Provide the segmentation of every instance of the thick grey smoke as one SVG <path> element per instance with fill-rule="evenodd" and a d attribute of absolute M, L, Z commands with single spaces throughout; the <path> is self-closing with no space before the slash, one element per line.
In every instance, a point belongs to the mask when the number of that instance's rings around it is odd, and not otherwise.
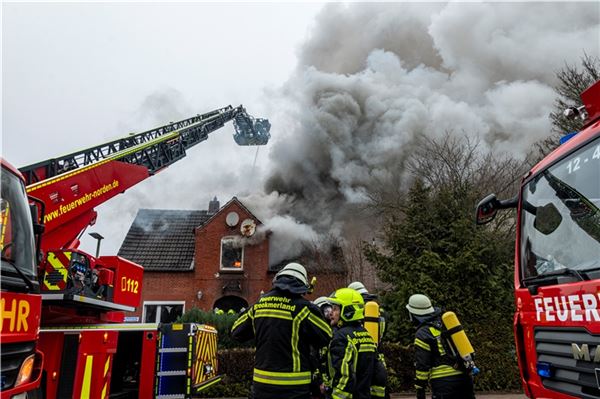
<path fill-rule="evenodd" d="M 533 143 L 551 132 L 549 116 L 554 100 L 555 73 L 567 63 L 577 64 L 584 52 L 591 56 L 600 56 L 600 3 L 461 3 L 335 4 L 324 6 L 300 51 L 298 69 L 278 92 L 265 92 L 266 104 L 245 104 L 250 112 L 262 107 L 268 112 L 256 116 L 269 118 L 273 126 L 269 161 L 252 168 L 255 149 L 234 147 L 231 143 L 231 127 L 209 139 L 208 143 L 190 151 L 189 157 L 153 178 L 152 184 L 142 184 L 110 203 L 113 219 L 129 224 L 138 208 L 205 209 L 214 194 L 223 202 L 236 195 L 263 221 L 265 230 L 271 230 L 271 264 L 298 255 L 305 245 L 330 234 L 344 236 L 359 234 L 370 240 L 370 213 L 363 211 L 374 191 L 403 184 L 404 163 L 419 136 L 439 137 L 448 131 L 479 137 L 489 150 L 524 155 Z M 167 92 L 150 97 L 141 110 L 143 115 L 166 109 L 170 112 L 149 120 L 148 128 L 167 121 L 187 116 L 190 108 L 177 93 Z M 133 120 L 128 126 L 140 126 L 142 120 Z M 228 148 L 218 155 L 217 148 Z M 126 232 L 127 225 L 118 228 Z"/>
<path fill-rule="evenodd" d="M 549 134 L 551 129 L 549 117 L 555 97 L 552 87 L 556 83 L 555 74 L 566 63 L 578 63 L 583 54 L 599 56 L 600 3 L 576 3 L 425 4 L 327 5 L 320 15 L 310 38 L 303 47 L 297 72 L 286 84 L 277 100 L 286 104 L 283 108 L 287 114 L 273 120 L 276 142 L 271 152 L 271 171 L 266 183 L 267 203 L 282 199 L 276 215 L 284 214 L 290 223 L 274 227 L 275 235 L 285 233 L 286 238 L 306 239 L 306 224 L 310 225 L 310 236 L 333 233 L 345 236 L 353 231 L 368 232 L 368 218 L 358 212 L 378 187 L 401 184 L 404 163 L 419 135 L 438 137 L 449 131 L 479 137 L 490 150 L 524 156 L 532 144 Z M 277 252 L 293 251 L 288 245 Z M 249 198 L 249 206 L 260 203 Z M 286 257 L 277 253 L 274 260 Z"/>

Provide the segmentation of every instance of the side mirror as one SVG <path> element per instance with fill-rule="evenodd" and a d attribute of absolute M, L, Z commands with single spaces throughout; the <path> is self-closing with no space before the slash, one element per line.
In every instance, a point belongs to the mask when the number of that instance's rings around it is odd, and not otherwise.
<path fill-rule="evenodd" d="M 495 217 L 499 208 L 499 202 L 494 194 L 490 194 L 478 203 L 476 209 L 476 225 L 483 225 L 488 223 L 492 221 Z"/>
<path fill-rule="evenodd" d="M 33 225 L 34 234 L 37 235 L 43 233 L 44 229 L 44 225 L 41 223 L 39 211 L 37 204 L 34 203 L 29 205 L 30 207 L 30 211 L 32 219 Z"/>
<path fill-rule="evenodd" d="M 518 203 L 518 196 L 507 200 L 498 200 L 494 194 L 490 194 L 478 203 L 476 210 L 476 224 L 481 225 L 486 224 L 492 221 L 495 217 L 499 209 L 516 208 Z"/>
<path fill-rule="evenodd" d="M 37 198 L 31 196 L 27 196 L 30 202 L 30 210 L 32 219 L 34 234 L 36 238 L 36 258 L 39 265 L 43 259 L 43 254 L 41 249 L 41 245 L 42 235 L 45 229 L 44 221 L 45 211 L 45 206 L 44 202 Z"/>

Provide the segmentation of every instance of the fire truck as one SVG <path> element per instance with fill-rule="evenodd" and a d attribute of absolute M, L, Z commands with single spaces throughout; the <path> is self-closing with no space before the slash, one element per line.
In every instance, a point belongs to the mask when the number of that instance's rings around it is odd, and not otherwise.
<path fill-rule="evenodd" d="M 4 245 L 2 255 L 2 383 L 1 398 L 21 398 L 42 396 L 47 399 L 60 398 L 187 398 L 218 381 L 216 354 L 216 330 L 208 325 L 188 324 L 151 324 L 123 323 L 125 312 L 134 311 L 141 301 L 143 267 L 118 256 L 93 256 L 79 249 L 80 238 L 86 228 L 96 222 L 96 207 L 184 157 L 189 148 L 207 139 L 208 135 L 233 120 L 235 131 L 234 139 L 240 145 L 265 145 L 270 137 L 268 120 L 252 118 L 242 106 L 228 106 L 210 112 L 59 157 L 11 171 L 17 187 L 21 177 L 20 207 L 13 207 L 29 217 L 28 230 L 23 229 L 25 222 L 1 225 L 15 235 L 14 245 Z M 5 263 L 5 254 L 17 248 L 16 239 L 19 234 L 26 240 L 32 241 L 34 227 L 40 236 L 37 267 L 35 254 L 27 254 L 20 269 Z M 5 288 L 5 268 L 7 276 L 14 280 L 13 286 Z M 23 369 L 30 369 L 28 379 L 20 374 Z M 25 189 L 33 205 L 28 208 Z M 4 366 L 15 363 L 11 372 Z M 4 172 L 2 194 L 4 210 Z M 32 216 L 40 223 L 31 223 Z"/>
<path fill-rule="evenodd" d="M 41 208 L 36 205 L 30 206 L 25 190 L 24 179 L 20 172 L 5 160 L 0 158 L 1 167 L 0 202 L 1 295 L 0 300 L 1 369 L 0 388 L 3 397 L 25 397 L 23 393 L 36 388 L 40 382 L 44 354 L 35 348 L 39 331 L 41 311 L 41 298 L 36 268 L 40 249 L 38 245 L 43 226 L 39 210 L 43 216 L 43 203 L 32 199 L 33 203 L 37 202 Z"/>
<path fill-rule="evenodd" d="M 582 118 L 585 122 L 583 129 L 560 140 L 562 144 L 536 165 L 523 177 L 519 194 L 515 199 L 500 201 L 492 193 L 478 204 L 476 212 L 477 224 L 491 222 L 499 209 L 517 207 L 517 228 L 514 277 L 516 309 L 513 324 L 521 381 L 526 394 L 532 398 L 564 399 L 569 398 L 600 398 L 600 80 L 581 94 L 584 106 L 567 109 L 564 115 Z"/>

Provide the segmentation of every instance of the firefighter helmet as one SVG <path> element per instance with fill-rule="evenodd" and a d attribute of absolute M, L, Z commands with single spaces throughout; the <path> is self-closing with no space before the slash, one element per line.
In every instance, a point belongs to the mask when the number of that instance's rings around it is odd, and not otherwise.
<path fill-rule="evenodd" d="M 340 318 L 344 321 L 348 322 L 362 320 L 364 317 L 364 301 L 361 295 L 356 290 L 349 288 L 341 288 L 334 292 L 332 296 L 327 299 L 329 303 L 340 306 Z"/>
<path fill-rule="evenodd" d="M 409 299 L 408 303 L 406 307 L 410 313 L 415 314 L 413 315 L 421 316 L 433 313 L 434 309 L 430 300 L 428 297 L 422 294 L 413 294 Z"/>
<path fill-rule="evenodd" d="M 275 277 L 275 281 L 282 276 L 288 276 L 293 277 L 300 281 L 304 286 L 309 287 L 306 269 L 302 265 L 298 263 L 289 263 L 277 273 Z"/>
<path fill-rule="evenodd" d="M 313 302 L 317 307 L 321 308 L 321 306 L 330 304 L 329 303 L 328 300 L 328 298 L 324 296 L 321 296 L 314 300 Z"/>
<path fill-rule="evenodd" d="M 357 282 L 353 282 L 348 285 L 348 288 L 352 289 L 356 291 L 360 294 L 369 294 L 368 290 L 366 288 L 362 282 L 356 281 Z"/>

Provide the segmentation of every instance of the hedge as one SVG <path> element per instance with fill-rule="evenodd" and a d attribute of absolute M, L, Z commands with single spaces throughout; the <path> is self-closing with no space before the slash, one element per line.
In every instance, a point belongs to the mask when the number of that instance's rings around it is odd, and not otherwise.
<path fill-rule="evenodd" d="M 249 347 L 253 346 L 253 342 L 249 342 L 242 344 L 232 339 L 230 335 L 231 328 L 239 316 L 239 314 L 217 314 L 211 311 L 204 311 L 197 308 L 193 308 L 185 313 L 176 321 L 182 323 L 198 323 L 211 325 L 217 329 L 218 333 L 218 349 L 223 349 L 243 347 Z"/>

